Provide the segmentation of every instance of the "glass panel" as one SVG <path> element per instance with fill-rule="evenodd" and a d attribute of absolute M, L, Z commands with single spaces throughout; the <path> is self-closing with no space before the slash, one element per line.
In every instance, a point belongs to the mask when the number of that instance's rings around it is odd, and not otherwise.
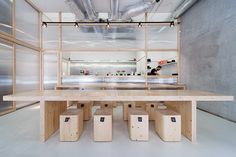
<path fill-rule="evenodd" d="M 10 0 L 1 0 L 0 3 L 0 31 L 10 34 L 12 34 L 12 1 Z"/>
<path fill-rule="evenodd" d="M 148 48 L 153 49 L 177 49 L 177 31 L 176 27 L 164 26 L 150 26 L 148 27 L 147 28 L 147 38 Z"/>
<path fill-rule="evenodd" d="M 39 90 L 39 53 L 36 51 L 17 45 L 16 48 L 16 93 L 34 90 Z M 29 104 L 33 102 L 18 102 L 17 101 L 16 106 L 19 107 Z"/>
<path fill-rule="evenodd" d="M 59 21 L 59 13 L 49 12 L 44 12 L 42 17 L 42 21 L 48 22 L 52 21 L 57 22 Z"/>
<path fill-rule="evenodd" d="M 63 40 L 62 47 L 64 50 L 67 49 L 108 49 L 106 48 L 115 49 L 124 49 L 128 48 L 133 49 L 144 48 L 144 30 L 143 28 L 139 28 L 136 26 L 110 26 L 110 28 L 106 28 L 105 26 L 81 26 L 78 28 L 73 27 L 75 26 L 63 26 L 62 29 L 62 34 Z"/>
<path fill-rule="evenodd" d="M 161 66 L 161 69 L 158 71 L 156 72 L 160 75 L 171 75 L 177 73 L 177 52 L 175 51 L 171 51 L 169 52 L 148 52 L 147 60 L 147 64 L 148 74 L 150 75 L 154 75 L 154 74 L 150 72 L 155 68 L 159 66 Z"/>
<path fill-rule="evenodd" d="M 45 28 L 42 29 L 43 33 L 43 49 L 58 49 L 59 47 L 59 26 L 47 26 L 49 27 Z M 57 13 L 45 13 L 45 15 L 43 17 L 43 21 L 59 21 L 59 14 Z"/>
<path fill-rule="evenodd" d="M 55 53 L 45 53 L 44 56 L 44 89 L 54 89 L 54 88 L 57 83 L 57 54 Z"/>
<path fill-rule="evenodd" d="M 43 49 L 59 49 L 59 27 L 57 26 L 50 26 L 46 28 L 43 28 Z"/>
<path fill-rule="evenodd" d="M 28 3 L 23 0 L 16 0 L 16 38 L 24 41 L 35 46 L 39 46 L 39 28 L 38 30 L 39 25 L 38 21 L 39 17 L 39 13 L 31 7 Z"/>
<path fill-rule="evenodd" d="M 3 101 L 3 96 L 5 95 L 12 94 L 13 90 L 13 80 L 12 76 L 13 60 L 13 49 L 12 44 L 9 44 L 5 42 L 2 40 L 0 40 L 0 113 L 6 111 L 13 108 L 12 103 L 13 102 L 9 102 Z"/>

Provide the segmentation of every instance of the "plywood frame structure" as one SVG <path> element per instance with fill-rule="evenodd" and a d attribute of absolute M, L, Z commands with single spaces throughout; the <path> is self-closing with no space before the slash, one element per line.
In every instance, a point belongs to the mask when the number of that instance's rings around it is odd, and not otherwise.
<path fill-rule="evenodd" d="M 101 49 L 103 48 L 95 49 L 88 48 L 88 49 L 83 48 L 77 49 L 64 49 L 62 46 L 63 37 L 62 34 L 62 25 L 60 24 L 53 24 L 53 27 L 59 27 L 59 34 L 58 39 L 59 43 L 57 49 L 46 49 L 42 48 L 42 50 L 43 54 L 48 53 L 57 53 L 57 61 L 58 68 L 57 66 L 58 71 L 57 76 L 57 86 L 61 86 L 62 84 L 62 71 L 61 73 L 62 65 L 62 54 L 65 53 L 75 52 L 75 53 L 94 52 L 100 53 L 101 52 L 110 52 L 117 53 L 118 50 L 120 52 L 118 53 L 127 52 L 127 51 L 132 52 L 143 51 L 145 55 L 144 57 L 145 59 L 145 75 L 143 76 L 145 80 L 144 84 L 146 85 L 144 86 L 148 86 L 148 78 L 159 78 L 162 76 L 148 76 L 147 73 L 147 59 L 149 52 L 163 53 L 164 52 L 166 53 L 175 51 L 177 54 L 177 63 L 176 68 L 179 75 L 179 60 L 179 53 L 180 55 L 179 42 L 180 39 L 179 34 L 179 22 L 176 22 L 175 25 L 177 28 L 177 32 L 176 30 L 177 36 L 177 47 L 176 49 L 164 48 L 166 49 L 161 48 L 157 48 L 153 49 L 154 48 L 148 48 L 147 42 L 148 38 L 147 29 L 148 31 L 148 26 L 171 26 L 167 23 L 163 23 L 145 24 L 143 25 L 144 33 L 144 48 L 140 49 L 140 48 L 135 49 L 121 48 L 109 49 L 111 48 Z M 177 83 L 179 83 L 179 76 L 166 75 L 165 78 L 177 78 Z M 63 21 L 62 20 L 62 14 L 60 11 L 58 14 L 59 18 L 59 22 Z M 99 24 L 79 24 L 82 25 L 89 26 L 87 25 L 97 26 L 102 25 L 98 23 Z M 144 14 L 145 19 L 144 19 L 146 23 L 148 19 L 148 13 Z M 48 17 L 47 17 L 50 22 L 54 21 Z M 123 24 L 112 24 L 117 26 L 120 25 L 125 25 Z M 67 24 L 63 24 L 63 26 L 65 25 L 72 26 Z M 130 25 L 135 25 L 133 24 L 127 24 Z"/>

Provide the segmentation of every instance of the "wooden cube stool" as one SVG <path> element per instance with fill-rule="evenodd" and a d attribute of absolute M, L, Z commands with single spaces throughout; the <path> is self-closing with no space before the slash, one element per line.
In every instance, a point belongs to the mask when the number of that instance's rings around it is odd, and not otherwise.
<path fill-rule="evenodd" d="M 155 110 L 156 110 L 158 106 L 158 102 L 148 102 L 150 103 L 146 103 L 145 111 L 147 112 L 149 116 L 149 120 L 155 120 Z"/>
<path fill-rule="evenodd" d="M 87 102 L 78 102 L 77 104 L 77 108 L 82 109 L 83 109 L 84 120 L 90 120 L 90 119 L 92 115 L 92 110 L 93 102 L 89 101 L 85 101 Z"/>
<path fill-rule="evenodd" d="M 145 106 L 146 102 L 141 101 L 137 101 L 136 100 L 135 105 L 136 103 L 135 108 L 140 109 L 141 109 L 145 110 Z"/>
<path fill-rule="evenodd" d="M 97 109 L 94 114 L 94 141 L 112 141 L 112 109 Z"/>
<path fill-rule="evenodd" d="M 149 102 L 145 104 L 145 110 L 149 115 L 149 120 L 155 120 L 155 114 L 157 113 L 155 113 L 157 109 L 166 109 L 167 108 L 163 103 L 159 102 Z"/>
<path fill-rule="evenodd" d="M 60 117 L 60 141 L 77 141 L 82 133 L 83 131 L 83 110 L 77 109 L 68 109 L 68 110 L 61 114 Z"/>
<path fill-rule="evenodd" d="M 167 109 L 162 109 L 164 110 L 156 110 L 155 131 L 156 129 L 156 131 L 163 141 L 181 141 L 181 115 L 171 110 Z"/>
<path fill-rule="evenodd" d="M 135 106 L 135 102 L 124 102 L 123 105 L 123 120 L 128 120 L 128 109 L 133 108 L 134 110 Z"/>
<path fill-rule="evenodd" d="M 149 137 L 149 117 L 147 113 L 144 110 L 140 109 L 128 109 L 128 114 L 129 116 L 128 121 L 128 125 L 130 138 L 131 140 L 142 141 L 148 141 Z"/>
<path fill-rule="evenodd" d="M 114 109 L 112 108 L 116 106 L 116 102 L 112 101 L 101 101 L 100 104 L 100 108 L 103 109 L 105 108 L 109 108 Z"/>

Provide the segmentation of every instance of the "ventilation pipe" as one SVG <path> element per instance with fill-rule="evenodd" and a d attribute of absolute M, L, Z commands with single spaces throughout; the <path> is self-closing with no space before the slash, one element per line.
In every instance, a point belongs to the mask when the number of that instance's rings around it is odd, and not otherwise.
<path fill-rule="evenodd" d="M 98 18 L 98 13 L 95 11 L 92 3 L 91 0 L 82 0 L 82 3 L 84 7 L 87 14 L 88 19 L 92 21 L 99 19 Z"/>
<path fill-rule="evenodd" d="M 173 19 L 177 19 L 183 14 L 192 6 L 199 0 L 184 0 L 184 2 L 179 5 L 172 15 L 171 18 L 171 19 L 175 20 Z"/>
<path fill-rule="evenodd" d="M 149 8 L 150 10 L 153 6 L 154 8 L 155 3 L 157 3 L 161 0 L 156 0 L 152 2 L 147 2 L 139 4 L 134 5 L 127 8 L 127 9 L 123 14 L 121 18 L 121 20 L 128 20 L 132 17 L 136 16 L 149 11 Z"/>
<path fill-rule="evenodd" d="M 119 0 L 111 0 L 111 19 L 114 20 L 119 19 Z"/>
<path fill-rule="evenodd" d="M 81 21 L 85 19 L 85 17 L 84 13 L 80 10 L 78 6 L 75 2 L 74 0 L 65 0 L 65 2 L 73 13 L 75 14 L 76 20 L 77 21 Z"/>

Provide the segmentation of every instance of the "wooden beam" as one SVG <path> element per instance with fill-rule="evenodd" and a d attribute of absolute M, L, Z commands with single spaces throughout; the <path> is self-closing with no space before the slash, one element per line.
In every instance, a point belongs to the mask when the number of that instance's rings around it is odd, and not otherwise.
<path fill-rule="evenodd" d="M 109 49 L 111 48 L 103 49 L 87 49 L 79 48 L 77 49 L 61 49 L 62 53 L 72 53 L 70 52 L 77 53 L 81 53 L 90 51 L 93 52 L 126 52 L 135 51 L 133 52 L 141 51 L 145 51 L 145 49 Z M 177 51 L 177 49 L 147 49 L 149 48 L 146 49 L 147 53 L 150 52 L 162 53 L 165 52 Z M 58 49 L 44 49 L 41 51 L 46 52 L 52 52 L 52 53 L 56 51 L 59 51 L 59 47 Z"/>
<path fill-rule="evenodd" d="M 8 34 L 1 32 L 0 33 L 0 38 L 10 41 L 17 44 L 28 48 L 39 52 L 40 50 L 40 48 L 27 43 L 23 41 L 17 39 L 12 36 L 11 36 Z"/>
<path fill-rule="evenodd" d="M 13 109 L 11 109 L 4 111 L 0 113 L 0 116 L 10 113 L 15 111 L 14 107 Z"/>
<path fill-rule="evenodd" d="M 25 0 L 25 2 L 29 4 L 33 9 L 39 13 L 42 12 L 41 9 L 40 9 L 30 0 Z"/>

